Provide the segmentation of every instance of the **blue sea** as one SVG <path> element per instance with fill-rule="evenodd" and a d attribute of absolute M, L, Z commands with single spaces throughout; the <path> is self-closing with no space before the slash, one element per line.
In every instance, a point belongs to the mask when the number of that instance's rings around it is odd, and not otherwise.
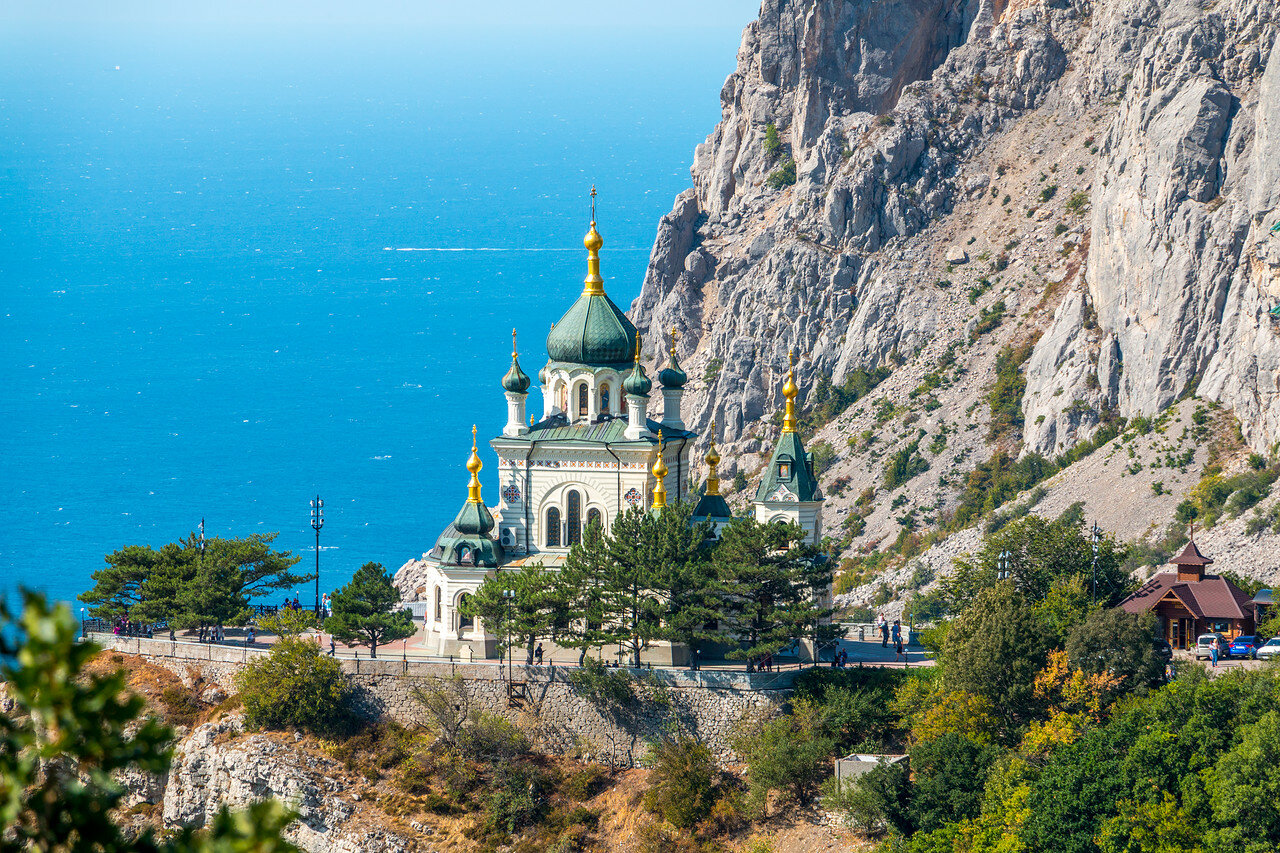
<path fill-rule="evenodd" d="M 164 544 L 194 531 L 203 517 L 209 537 L 279 532 L 276 545 L 313 561 L 308 500 L 324 497 L 320 586 L 334 590 L 367 560 L 393 568 L 427 550 L 464 500 L 472 423 L 484 438 L 500 431 L 506 412 L 499 381 L 509 364 L 511 327 L 519 329 L 522 367 L 532 376 L 545 360 L 545 334 L 582 288 L 589 188 L 597 185 L 606 289 L 624 309 L 639 291 L 657 221 L 688 182 L 692 151 L 719 118 L 719 93 L 755 4 L 727 3 L 717 21 L 613 27 L 555 19 L 534 32 L 454 21 L 439 27 L 239 27 L 123 21 L 5 22 L 0 39 L 0 591 L 7 599 L 23 584 L 72 602 L 110 551 L 130 543 Z M 495 504 L 494 454 L 482 443 L 484 497 Z"/>

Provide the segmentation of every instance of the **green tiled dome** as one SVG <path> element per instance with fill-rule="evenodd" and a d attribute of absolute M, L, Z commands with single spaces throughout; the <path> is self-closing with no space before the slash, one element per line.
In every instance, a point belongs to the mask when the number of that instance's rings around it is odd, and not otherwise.
<path fill-rule="evenodd" d="M 687 375 L 679 365 L 676 359 L 673 347 L 668 366 L 659 372 L 659 380 L 664 387 L 669 388 L 682 388 L 688 379 Z"/>
<path fill-rule="evenodd" d="M 518 361 L 513 354 L 512 366 L 502 380 L 502 386 L 506 391 L 516 393 L 526 393 L 531 383 L 530 378 L 523 372 L 518 363 Z"/>
<path fill-rule="evenodd" d="M 637 359 L 632 371 L 623 382 L 623 390 L 628 394 L 642 397 L 648 395 L 652 387 L 652 383 L 645 373 L 643 368 Z"/>
<path fill-rule="evenodd" d="M 630 362 L 634 355 L 635 327 L 622 312 L 605 294 L 583 292 L 549 333 L 547 340 L 548 355 L 552 361 L 588 365 L 609 365 Z"/>

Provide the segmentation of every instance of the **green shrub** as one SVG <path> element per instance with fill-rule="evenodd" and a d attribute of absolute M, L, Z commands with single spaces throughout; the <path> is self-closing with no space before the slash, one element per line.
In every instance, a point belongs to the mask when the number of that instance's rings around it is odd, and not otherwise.
<path fill-rule="evenodd" d="M 599 709 L 616 712 L 626 708 L 636 701 L 636 697 L 633 680 L 626 671 L 609 669 L 602 661 L 589 657 L 584 660 L 583 665 L 571 673 L 569 678 L 570 684 L 577 693 Z"/>
<path fill-rule="evenodd" d="M 1025 342 L 1016 349 L 1009 346 L 1003 347 L 997 355 L 996 366 L 996 381 L 987 397 L 991 413 L 990 438 L 995 441 L 1008 436 L 1021 437 L 1023 422 L 1022 404 L 1026 381 L 1021 369 L 1034 350 L 1035 339 Z"/>
<path fill-rule="evenodd" d="M 276 642 L 270 652 L 249 662 L 235 680 L 243 699 L 246 721 L 253 728 L 280 729 L 300 729 L 322 735 L 342 734 L 351 728 L 352 718 L 349 702 L 351 689 L 336 660 L 323 654 L 318 644 L 309 640 L 285 637 Z"/>
<path fill-rule="evenodd" d="M 1066 211 L 1075 214 L 1081 214 L 1089 202 L 1089 198 L 1088 194 L 1082 191 L 1077 191 L 1070 196 L 1065 206 Z"/>
<path fill-rule="evenodd" d="M 1006 307 L 1004 302 L 1000 301 L 980 312 L 970 337 L 972 342 L 982 335 L 992 331 L 999 326 L 1003 318 Z"/>
<path fill-rule="evenodd" d="M 821 439 L 810 446 L 810 450 L 813 455 L 814 469 L 816 475 L 820 476 L 832 467 L 838 459 L 836 452 L 830 443 Z"/>
<path fill-rule="evenodd" d="M 778 792 L 804 806 L 811 801 L 826 773 L 827 764 L 834 752 L 835 742 L 828 734 L 821 710 L 811 702 L 802 699 L 794 701 L 792 714 L 775 717 L 759 725 L 749 723 L 740 728 L 740 733 L 733 741 L 733 748 L 746 760 L 751 806 L 758 813 L 763 811 L 770 792 Z"/>
<path fill-rule="evenodd" d="M 652 743 L 643 763 L 650 768 L 650 786 L 644 797 L 645 808 L 674 826 L 688 830 L 708 816 L 715 802 L 718 773 L 712 753 L 706 745 L 688 736 L 682 735 L 675 738 L 666 738 Z"/>
<path fill-rule="evenodd" d="M 786 156 L 781 162 L 778 168 L 769 174 L 766 180 L 767 185 L 772 189 L 777 190 L 793 185 L 796 181 L 796 163 L 792 157 Z"/>
<path fill-rule="evenodd" d="M 561 786 L 562 793 L 574 801 L 583 802 L 592 798 L 602 790 L 610 778 L 607 770 L 599 765 L 592 764 L 572 775 Z"/>
<path fill-rule="evenodd" d="M 1044 187 L 1039 195 L 1039 199 L 1041 203 L 1049 202 L 1056 194 L 1058 186 L 1055 184 Z"/>
<path fill-rule="evenodd" d="M 764 151 L 770 158 L 775 156 L 782 150 L 782 145 L 776 125 L 771 122 L 766 125 L 765 137 L 763 145 Z"/>
<path fill-rule="evenodd" d="M 891 491 L 929 468 L 928 463 L 918 451 L 920 441 L 916 439 L 891 457 L 885 467 L 885 487 Z"/>

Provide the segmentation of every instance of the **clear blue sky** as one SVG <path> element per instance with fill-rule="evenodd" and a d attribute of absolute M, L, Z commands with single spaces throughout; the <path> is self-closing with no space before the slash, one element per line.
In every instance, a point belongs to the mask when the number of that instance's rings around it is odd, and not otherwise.
<path fill-rule="evenodd" d="M 634 32 L 651 28 L 676 29 L 722 28 L 727 21 L 744 25 L 758 13 L 759 0 L 645 0 L 641 2 L 566 0 L 489 0 L 480 4 L 443 0 L 381 0 L 358 2 L 347 0 L 204 0 L 200 2 L 175 2 L 171 0 L 8 0 L 0 5 L 0 41 L 30 27 L 78 25 L 99 26 L 119 25 L 134 28 L 243 32 L 247 30 L 297 31 L 322 29 L 369 30 L 477 32 L 514 29 L 532 32 L 592 28 Z"/>

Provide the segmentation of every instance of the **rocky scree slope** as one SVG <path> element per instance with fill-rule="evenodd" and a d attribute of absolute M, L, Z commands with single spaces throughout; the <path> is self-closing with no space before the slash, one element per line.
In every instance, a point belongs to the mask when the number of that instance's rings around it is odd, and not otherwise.
<path fill-rule="evenodd" d="M 721 90 L 722 120 L 695 153 L 692 184 L 660 223 L 644 285 L 630 311 L 651 353 L 665 351 L 664 331 L 679 329 L 679 356 L 692 378 L 684 420 L 704 431 L 714 417 L 729 469 L 755 476 L 775 433 L 766 420 L 781 406 L 780 383 L 792 349 L 806 407 L 862 370 L 887 368 L 890 374 L 869 395 L 819 423 L 809 443 L 828 443 L 828 528 L 851 555 L 946 521 L 961 503 L 969 471 L 994 455 L 1062 454 L 1122 418 L 1151 417 L 1194 393 L 1239 420 L 1239 443 L 1214 454 L 1219 465 L 1240 465 L 1248 450 L 1269 453 L 1280 434 L 1280 333 L 1267 312 L 1280 301 L 1280 234 L 1273 233 L 1280 190 L 1280 6 L 1265 0 L 848 0 L 767 0 L 743 36 L 737 68 Z M 1161 529 L 1196 477 L 1178 476 L 1146 517 L 1126 520 L 1125 529 Z M 908 448 L 928 468 L 907 486 L 885 487 L 885 462 Z M 1075 500 L 1107 501 L 1088 480 L 1077 477 Z M 1001 376 L 1007 393 L 1001 406 L 990 400 Z"/>

